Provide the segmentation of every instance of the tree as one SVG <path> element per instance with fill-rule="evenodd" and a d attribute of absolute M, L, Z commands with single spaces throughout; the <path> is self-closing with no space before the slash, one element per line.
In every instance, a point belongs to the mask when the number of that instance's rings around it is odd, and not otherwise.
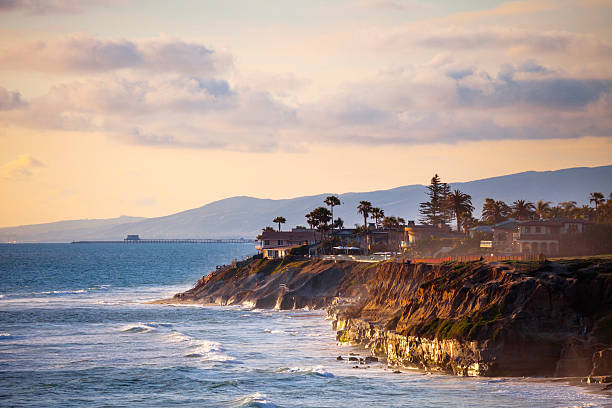
<path fill-rule="evenodd" d="M 457 231 L 460 233 L 462 224 L 462 217 L 466 215 L 470 217 L 474 209 L 471 201 L 472 197 L 468 194 L 460 191 L 456 189 L 452 193 L 448 193 L 444 201 L 445 207 L 452 215 L 456 219 L 457 223 Z"/>
<path fill-rule="evenodd" d="M 511 213 L 511 209 L 505 202 L 501 201 L 497 201 L 491 198 L 486 198 L 483 206 L 482 215 L 482 220 L 489 224 L 494 224 L 498 223 L 507 219 Z"/>
<path fill-rule="evenodd" d="M 390 216 L 388 217 L 384 217 L 382 221 L 382 225 L 383 229 L 390 230 L 399 230 L 404 221 L 401 217 Z"/>
<path fill-rule="evenodd" d="M 551 207 L 550 206 L 551 202 L 547 201 L 539 200 L 536 205 L 535 210 L 535 212 L 539 219 L 547 219 L 551 211 Z"/>
<path fill-rule="evenodd" d="M 451 193 L 451 186 L 446 183 L 442 183 L 441 197 L 442 213 L 442 224 L 449 224 L 455 218 L 455 214 L 453 210 L 447 205 L 448 201 L 448 198 Z"/>
<path fill-rule="evenodd" d="M 333 223 L 333 228 L 340 229 L 342 229 L 344 226 L 344 222 L 339 216 Z"/>
<path fill-rule="evenodd" d="M 420 222 L 431 225 L 438 226 L 444 224 L 446 216 L 444 213 L 443 203 L 444 197 L 447 193 L 448 187 L 445 183 L 441 183 L 439 176 L 435 174 L 430 183 L 427 194 L 430 200 L 419 204 L 419 212 L 421 215 Z"/>
<path fill-rule="evenodd" d="M 339 198 L 333 195 L 326 197 L 325 201 L 324 199 L 324 204 L 325 204 L 331 208 L 331 217 L 333 221 L 333 208 L 336 206 L 341 205 L 341 202 Z M 332 228 L 333 230 L 334 226 L 332 223 Z"/>
<path fill-rule="evenodd" d="M 281 229 L 281 224 L 282 224 L 286 223 L 286 219 L 283 217 L 281 216 L 274 218 L 273 222 L 278 224 L 278 230 L 280 233 Z"/>
<path fill-rule="evenodd" d="M 311 229 L 315 229 L 317 226 L 318 225 L 316 221 L 313 217 L 313 213 L 311 210 L 311 212 L 305 215 L 307 222 L 310 228 Z"/>
<path fill-rule="evenodd" d="M 327 208 L 320 206 L 310 212 L 311 218 L 314 222 L 315 226 L 320 230 L 326 230 L 328 225 L 331 220 L 331 212 Z"/>
<path fill-rule="evenodd" d="M 512 214 L 516 219 L 521 220 L 526 220 L 530 218 L 535 211 L 535 207 L 534 204 L 521 199 L 522 200 L 517 200 L 513 202 L 512 209 Z"/>
<path fill-rule="evenodd" d="M 554 219 L 559 218 L 564 215 L 564 211 L 562 207 L 558 206 L 554 206 L 550 208 L 549 214 L 549 218 Z"/>
<path fill-rule="evenodd" d="M 604 195 L 600 192 L 594 192 L 590 194 L 589 198 L 589 202 L 595 204 L 595 211 L 598 212 L 599 208 L 599 206 L 603 204 L 605 200 L 604 199 Z"/>
<path fill-rule="evenodd" d="M 572 218 L 576 218 L 578 210 L 576 201 L 567 201 L 565 202 L 560 202 L 559 205 L 561 208 L 565 217 Z"/>
<path fill-rule="evenodd" d="M 360 203 L 358 207 L 357 206 L 358 212 L 358 213 L 362 215 L 364 218 L 364 225 L 367 229 L 367 219 L 369 215 L 370 215 L 372 210 L 372 206 L 371 202 L 367 201 L 360 201 Z"/>
<path fill-rule="evenodd" d="M 384 216 L 384 210 L 381 209 L 377 207 L 375 207 L 371 209 L 371 214 L 374 219 L 375 219 L 375 225 L 377 229 L 379 226 L 379 220 L 382 220 Z"/>

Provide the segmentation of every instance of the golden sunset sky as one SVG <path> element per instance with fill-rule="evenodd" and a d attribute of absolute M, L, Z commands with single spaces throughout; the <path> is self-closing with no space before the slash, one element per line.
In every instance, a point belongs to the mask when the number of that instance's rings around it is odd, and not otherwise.
<path fill-rule="evenodd" d="M 464 181 L 524 171 L 612 164 L 612 1 L 583 0 L 473 1 L 360 0 L 350 1 L 260 1 L 0 0 L 0 227 L 68 219 L 116 217 L 120 215 L 161 216 L 234 195 L 281 198 L 329 192 L 367 191 L 428 182 L 435 171 L 447 182 Z"/>

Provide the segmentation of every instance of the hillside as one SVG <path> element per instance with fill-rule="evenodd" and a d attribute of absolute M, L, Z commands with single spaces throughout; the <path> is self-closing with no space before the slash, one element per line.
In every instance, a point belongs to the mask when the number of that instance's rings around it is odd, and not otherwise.
<path fill-rule="evenodd" d="M 122 239 L 128 234 L 137 234 L 145 238 L 194 238 L 255 237 L 264 225 L 272 225 L 271 219 L 282 214 L 287 220 L 287 227 L 305 224 L 305 214 L 322 203 L 328 193 L 318 195 L 276 200 L 239 196 L 216 201 L 197 208 L 162 217 L 142 219 L 130 218 L 121 223 L 123 217 L 110 220 L 83 220 L 5 228 L 0 228 L 0 242 L 14 241 L 23 242 L 69 242 L 75 240 L 113 240 Z M 612 166 L 574 168 L 555 171 L 539 172 L 532 171 L 462 183 L 451 183 L 452 189 L 457 188 L 472 195 L 477 215 L 485 198 L 490 197 L 508 202 L 520 199 L 535 201 L 541 199 L 554 202 L 573 200 L 581 204 L 588 204 L 588 194 L 594 191 L 600 191 L 607 195 L 612 191 Z M 356 210 L 359 201 L 366 200 L 385 210 L 386 215 L 400 216 L 407 220 L 418 219 L 418 203 L 425 200 L 425 185 L 412 185 L 392 189 L 367 192 L 353 192 L 341 194 L 342 205 L 334 209 L 334 215 L 343 218 L 347 227 L 362 221 Z M 444 181 L 450 177 L 442 175 Z"/>

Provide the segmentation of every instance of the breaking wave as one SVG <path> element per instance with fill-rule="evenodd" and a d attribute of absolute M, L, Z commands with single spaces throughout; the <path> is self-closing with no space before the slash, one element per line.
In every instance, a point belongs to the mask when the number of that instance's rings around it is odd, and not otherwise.
<path fill-rule="evenodd" d="M 279 406 L 267 400 L 265 395 L 258 392 L 251 394 L 246 396 L 240 399 L 235 401 L 236 405 L 235 406 L 239 408 L 255 407 L 262 408 L 275 408 Z"/>

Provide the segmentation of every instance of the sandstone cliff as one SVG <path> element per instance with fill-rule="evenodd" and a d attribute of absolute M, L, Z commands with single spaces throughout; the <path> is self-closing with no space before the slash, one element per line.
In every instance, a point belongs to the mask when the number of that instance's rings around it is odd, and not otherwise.
<path fill-rule="evenodd" d="M 442 370 L 462 375 L 494 375 L 517 376 L 527 375 L 566 376 L 609 375 L 612 341 L 612 261 L 599 259 L 536 263 L 506 263 L 489 264 L 480 262 L 434 265 L 387 262 L 378 264 L 322 261 L 262 260 L 252 259 L 203 277 L 193 289 L 175 296 L 172 302 L 194 302 L 222 304 L 244 304 L 259 308 L 327 308 L 337 330 L 337 341 L 367 345 L 375 355 L 386 357 L 390 364 Z"/>

